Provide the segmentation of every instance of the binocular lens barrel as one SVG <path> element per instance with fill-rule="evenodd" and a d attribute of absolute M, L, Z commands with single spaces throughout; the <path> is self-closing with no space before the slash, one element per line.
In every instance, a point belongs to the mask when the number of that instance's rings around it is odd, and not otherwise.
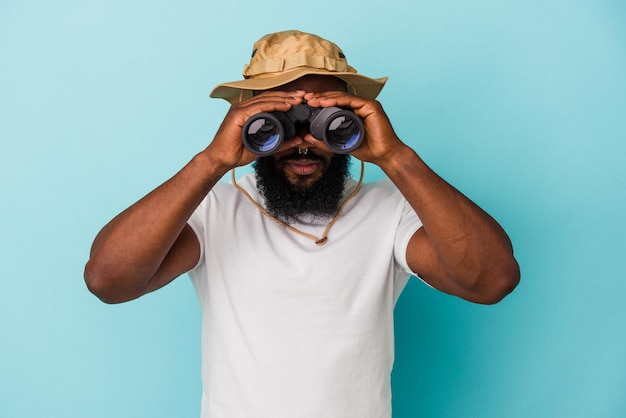
<path fill-rule="evenodd" d="M 358 147 L 362 141 L 362 128 L 355 119 L 356 115 L 341 115 L 330 121 L 325 132 L 325 138 L 329 147 L 336 152 L 340 151 L 349 153 Z"/>
<path fill-rule="evenodd" d="M 250 117 L 244 125 L 242 133 L 243 144 L 251 152 L 260 156 L 270 155 L 276 151 L 284 141 L 292 140 L 296 133 L 296 123 L 309 122 L 310 132 L 316 139 L 324 141 L 330 150 L 339 154 L 347 154 L 352 152 L 360 146 L 364 138 L 364 128 L 361 119 L 351 111 L 338 108 L 313 108 L 305 104 L 295 107 L 287 112 L 260 113 Z"/>
<path fill-rule="evenodd" d="M 283 127 L 275 117 L 268 113 L 261 113 L 251 117 L 244 126 L 243 135 L 244 145 L 252 152 L 259 155 L 268 155 L 273 153 L 280 146 L 283 141 L 284 133 Z"/>

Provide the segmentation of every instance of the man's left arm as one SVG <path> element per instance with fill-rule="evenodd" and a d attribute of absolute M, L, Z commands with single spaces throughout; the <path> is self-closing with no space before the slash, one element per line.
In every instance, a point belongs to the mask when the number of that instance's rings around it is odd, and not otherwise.
<path fill-rule="evenodd" d="M 411 148 L 399 145 L 395 153 L 379 165 L 398 188 L 419 216 L 423 225 L 410 239 L 406 254 L 409 267 L 423 279 L 437 289 L 477 303 L 489 304 L 498 302 L 515 288 L 519 281 L 519 267 L 514 257 L 511 243 L 506 233 L 492 217 L 431 170 Z"/>
<path fill-rule="evenodd" d="M 506 233 L 492 217 L 430 169 L 415 151 L 402 142 L 395 133 L 380 103 L 338 92 L 307 96 L 310 105 L 325 107 L 331 106 L 350 107 L 364 120 L 367 138 L 363 145 L 353 153 L 355 157 L 378 165 L 398 188 L 418 215 L 423 225 L 410 240 L 406 254 L 409 267 L 430 285 L 442 291 L 477 303 L 490 304 L 498 302 L 515 288 L 519 281 L 520 274 L 519 267 L 514 257 L 511 243 Z"/>

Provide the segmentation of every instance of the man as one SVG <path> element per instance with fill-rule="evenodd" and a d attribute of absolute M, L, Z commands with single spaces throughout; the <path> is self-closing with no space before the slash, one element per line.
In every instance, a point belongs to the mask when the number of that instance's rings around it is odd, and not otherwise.
<path fill-rule="evenodd" d="M 477 303 L 497 303 L 517 285 L 520 273 L 507 235 L 493 219 L 428 168 L 418 155 L 397 137 L 380 103 L 374 100 L 387 80 L 358 75 L 335 44 L 311 34 L 288 31 L 265 36 L 254 45 L 251 63 L 244 68 L 244 80 L 218 85 L 210 95 L 227 99 L 232 105 L 212 142 L 172 178 L 112 220 L 96 237 L 84 275 L 89 289 L 108 304 L 131 300 L 164 286 L 181 274 L 189 271 L 202 308 L 202 339 L 203 417 L 290 417 L 389 417 L 391 413 L 390 375 L 393 362 L 393 306 L 410 276 L 415 274 L 436 289 Z M 262 112 L 286 112 L 303 102 L 314 108 L 338 107 L 350 109 L 364 121 L 365 141 L 351 155 L 379 166 L 389 178 L 374 184 L 355 183 L 347 174 L 348 157 L 333 153 L 324 142 L 312 135 L 308 124 L 299 122 L 294 138 L 285 140 L 275 153 L 259 158 L 242 145 L 242 128 L 249 117 Z M 229 184 L 219 181 L 229 170 L 254 162 L 256 173 Z"/>

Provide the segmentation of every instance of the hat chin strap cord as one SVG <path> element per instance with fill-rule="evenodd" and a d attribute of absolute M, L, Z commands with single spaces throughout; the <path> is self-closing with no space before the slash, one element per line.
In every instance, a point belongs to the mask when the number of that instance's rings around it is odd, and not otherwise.
<path fill-rule="evenodd" d="M 364 175 L 364 162 L 361 160 L 361 171 L 358 183 L 354 189 L 345 199 L 340 205 L 331 221 L 327 225 L 323 232 L 321 238 L 300 230 L 273 216 L 250 195 L 247 191 L 237 184 L 235 176 L 235 167 L 231 171 L 231 177 L 233 186 L 240 192 L 264 215 L 276 223 L 297 234 L 313 240 L 315 244 L 320 246 L 325 244 L 328 240 L 327 234 L 338 219 L 343 209 L 346 205 L 359 191 L 363 181 Z"/>

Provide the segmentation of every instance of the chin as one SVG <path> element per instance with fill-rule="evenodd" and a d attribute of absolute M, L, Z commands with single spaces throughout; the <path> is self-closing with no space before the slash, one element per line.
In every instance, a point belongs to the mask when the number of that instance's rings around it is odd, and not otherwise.
<path fill-rule="evenodd" d="M 308 176 L 302 176 L 290 181 L 290 183 L 294 189 L 295 190 L 300 191 L 304 191 L 314 186 L 318 179 L 315 179 Z"/>

